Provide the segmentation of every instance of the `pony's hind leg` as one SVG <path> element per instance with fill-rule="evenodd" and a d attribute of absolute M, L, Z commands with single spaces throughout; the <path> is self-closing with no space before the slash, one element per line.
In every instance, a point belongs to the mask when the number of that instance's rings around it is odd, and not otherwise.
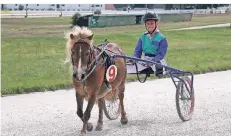
<path fill-rule="evenodd" d="M 83 111 L 83 99 L 85 98 L 81 97 L 76 91 L 76 95 L 77 107 L 77 114 L 79 117 L 83 122 L 84 124 Z M 87 130 L 91 131 L 93 129 L 93 125 L 91 123 L 87 123 L 87 127 L 88 129 Z"/>
<path fill-rule="evenodd" d="M 89 98 L 88 103 L 88 104 L 83 116 L 83 126 L 81 131 L 82 135 L 86 135 L 86 130 L 88 131 L 92 131 L 93 127 L 92 123 L 88 122 L 88 121 L 90 118 L 92 109 L 96 100 L 96 95 L 93 95 Z"/>
<path fill-rule="evenodd" d="M 96 128 L 97 131 L 101 131 L 103 126 L 103 108 L 104 104 L 103 106 L 104 102 L 104 98 L 100 98 L 98 101 L 99 115 L 99 116 Z"/>
<path fill-rule="evenodd" d="M 120 102 L 121 110 L 121 124 L 123 124 L 123 125 L 128 123 L 128 119 L 127 119 L 125 110 L 124 105 L 124 100 L 123 102 L 124 98 L 125 84 L 125 79 L 121 84 L 118 89 L 119 89 L 119 94 L 118 94 Z"/>

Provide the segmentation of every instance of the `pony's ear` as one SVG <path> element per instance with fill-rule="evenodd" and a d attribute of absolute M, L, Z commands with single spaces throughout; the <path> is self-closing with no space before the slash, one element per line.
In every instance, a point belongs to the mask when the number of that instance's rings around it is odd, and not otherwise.
<path fill-rule="evenodd" d="M 92 40 L 94 35 L 93 33 L 91 36 L 87 37 L 87 39 Z"/>
<path fill-rule="evenodd" d="M 71 32 L 70 37 L 73 41 L 74 37 L 74 36 Z"/>

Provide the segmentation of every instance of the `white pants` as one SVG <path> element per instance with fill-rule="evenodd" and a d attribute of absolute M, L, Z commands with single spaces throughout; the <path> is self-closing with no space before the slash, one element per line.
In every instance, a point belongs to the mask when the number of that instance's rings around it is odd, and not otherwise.
<path fill-rule="evenodd" d="M 138 69 L 138 71 L 141 71 L 147 68 L 147 66 L 142 65 L 144 64 L 148 64 L 146 62 L 138 61 L 137 65 Z M 136 69 L 135 65 L 127 65 L 127 72 L 130 73 L 136 73 Z M 152 59 L 155 57 L 151 57 L 145 56 L 141 59 L 152 61 Z M 160 63 L 165 66 L 167 66 L 167 64 L 165 60 L 163 59 L 159 61 L 161 62 Z M 151 67 L 154 72 L 156 71 L 156 69 L 155 65 L 152 65 Z M 164 75 L 166 72 L 164 67 L 163 66 L 163 70 L 164 74 L 163 72 Z"/>
<path fill-rule="evenodd" d="M 154 57 L 144 56 L 142 59 L 151 61 L 155 58 Z M 167 62 L 163 59 L 159 61 L 161 62 L 160 63 L 165 66 L 167 66 Z M 150 67 L 154 70 L 152 71 L 156 71 L 156 69 L 155 65 L 153 65 Z M 165 71 L 165 68 L 163 66 L 163 71 Z"/>

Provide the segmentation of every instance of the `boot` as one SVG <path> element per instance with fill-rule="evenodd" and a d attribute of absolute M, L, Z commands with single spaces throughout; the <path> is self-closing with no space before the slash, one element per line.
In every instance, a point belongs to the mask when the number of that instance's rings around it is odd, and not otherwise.
<path fill-rule="evenodd" d="M 163 67 L 157 64 L 155 67 L 156 67 L 156 74 L 155 72 L 156 77 L 161 78 L 163 77 Z M 159 60 L 158 63 L 160 63 Z"/>
<path fill-rule="evenodd" d="M 160 73 L 156 73 L 156 77 L 161 78 L 163 77 L 163 72 L 158 72 Z"/>

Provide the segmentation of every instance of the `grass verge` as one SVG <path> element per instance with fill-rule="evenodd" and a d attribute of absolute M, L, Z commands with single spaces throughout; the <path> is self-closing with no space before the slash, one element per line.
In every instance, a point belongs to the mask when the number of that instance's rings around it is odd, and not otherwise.
<path fill-rule="evenodd" d="M 63 37 L 63 31 L 69 28 L 57 29 L 51 29 L 52 23 L 48 25 L 49 30 L 43 29 L 40 30 L 41 24 L 34 26 L 39 29 L 30 29 L 24 30 L 23 26 L 21 31 L 15 28 L 15 31 L 10 31 L 4 27 L 8 25 L 3 23 L 2 44 L 2 95 L 24 93 L 38 91 L 54 90 L 64 88 L 71 87 L 71 78 L 68 72 L 69 66 L 62 63 L 65 58 L 65 40 Z M 190 71 L 194 73 L 201 73 L 231 69 L 231 39 L 229 38 L 231 34 L 231 28 L 210 28 L 212 29 L 207 29 L 184 31 L 163 31 L 163 33 L 168 39 L 169 46 L 166 58 L 168 64 L 172 67 L 186 71 Z M 119 43 L 128 55 L 132 55 L 137 39 L 144 30 L 143 26 L 131 26 L 117 28 L 117 30 L 112 27 L 108 28 L 97 28 L 92 30 L 95 32 L 95 44 L 100 44 L 106 37 L 109 41 Z M 128 75 L 128 81 L 134 81 L 137 77 Z M 13 26 L 17 26 L 18 24 L 14 22 Z M 167 29 L 171 24 L 167 27 L 162 29 Z M 134 27 L 140 28 L 135 30 Z M 28 36 L 24 35 L 28 32 Z"/>

